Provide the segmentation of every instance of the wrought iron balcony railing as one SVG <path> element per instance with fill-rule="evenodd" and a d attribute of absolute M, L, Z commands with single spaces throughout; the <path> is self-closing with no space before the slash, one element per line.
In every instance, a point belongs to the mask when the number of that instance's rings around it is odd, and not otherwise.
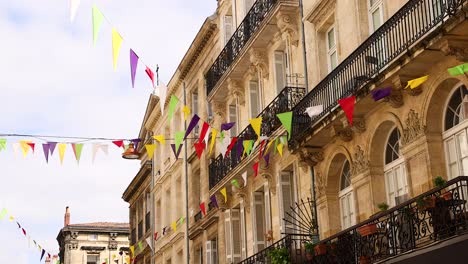
<path fill-rule="evenodd" d="M 468 233 L 468 176 L 460 176 L 448 182 L 445 187 L 435 188 L 386 211 L 377 214 L 369 219 L 315 244 L 310 254 L 306 254 L 305 243 L 310 243 L 312 238 L 308 235 L 289 235 L 260 252 L 242 261 L 241 264 L 254 263 L 272 263 L 268 252 L 281 248 L 286 248 L 290 259 L 289 263 L 347 263 L 351 264 L 380 262 L 418 249 L 425 248 L 441 241 Z"/>
<path fill-rule="evenodd" d="M 420 39 L 439 25 L 448 17 L 457 13 L 468 1 L 464 0 L 410 0 L 405 5 L 377 30 L 315 87 L 293 109 L 293 135 L 289 144 L 291 148 L 296 148 L 307 135 L 311 134 L 311 129 L 324 117 L 338 107 L 337 100 L 349 96 L 369 82 L 394 60 L 405 52 Z M 306 108 L 315 105 L 323 105 L 323 112 L 311 119 L 305 112 Z"/>
<path fill-rule="evenodd" d="M 280 93 L 257 117 L 262 117 L 262 124 L 261 131 L 262 135 L 268 136 L 278 128 L 280 127 L 281 123 L 275 114 L 286 112 L 291 110 L 297 102 L 299 102 L 304 95 L 306 89 L 297 87 L 285 87 Z M 225 159 L 221 154 L 209 164 L 209 184 L 210 190 L 218 183 L 234 168 L 242 161 L 242 153 L 238 153 L 238 149 L 236 145 Z M 258 138 L 252 127 L 249 124 L 238 136 L 238 142 L 241 142 L 240 139 L 245 140 L 252 140 Z"/>
<path fill-rule="evenodd" d="M 209 95 L 218 82 L 235 60 L 262 23 L 279 0 L 257 0 L 247 14 L 222 51 L 206 74 L 205 77 L 206 81 L 207 95 Z"/>
<path fill-rule="evenodd" d="M 143 221 L 141 220 L 138 224 L 138 240 L 140 240 L 142 238 L 143 234 Z"/>
<path fill-rule="evenodd" d="M 149 212 L 147 212 L 145 216 L 145 232 L 147 232 L 151 227 L 151 221 L 150 216 L 151 218 L 151 213 Z"/>

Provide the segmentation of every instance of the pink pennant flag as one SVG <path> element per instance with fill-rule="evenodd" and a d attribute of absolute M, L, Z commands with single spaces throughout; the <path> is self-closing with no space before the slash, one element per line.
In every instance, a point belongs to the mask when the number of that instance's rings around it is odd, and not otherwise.
<path fill-rule="evenodd" d="M 139 58 L 137 54 L 131 49 L 130 50 L 130 57 L 131 75 L 132 86 L 134 89 L 134 84 L 135 80 L 136 72 Z M 153 85 L 154 87 L 154 82 Z"/>
<path fill-rule="evenodd" d="M 202 154 L 206 146 L 204 142 L 197 142 L 199 143 L 194 143 L 194 145 L 198 158 L 201 159 Z"/>
<path fill-rule="evenodd" d="M 147 66 L 146 65 L 146 69 L 145 71 L 151 80 L 152 81 L 153 89 L 154 87 L 154 72 Z"/>

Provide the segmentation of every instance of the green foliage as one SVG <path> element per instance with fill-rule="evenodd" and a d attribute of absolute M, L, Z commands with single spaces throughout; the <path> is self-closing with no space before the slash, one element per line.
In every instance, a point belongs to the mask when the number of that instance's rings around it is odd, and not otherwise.
<path fill-rule="evenodd" d="M 312 242 L 305 242 L 304 245 L 305 250 L 309 253 L 313 253 L 313 249 L 314 245 Z"/>
<path fill-rule="evenodd" d="M 382 211 L 386 211 L 389 207 L 389 205 L 387 203 L 383 202 L 378 204 L 377 203 L 377 207 Z"/>
<path fill-rule="evenodd" d="M 279 248 L 276 248 L 272 250 L 268 253 L 268 255 L 271 259 L 272 264 L 289 264 L 290 262 L 290 256 L 288 251 L 287 248 L 283 247 Z"/>
<path fill-rule="evenodd" d="M 434 185 L 439 188 L 444 187 L 446 184 L 446 180 L 444 179 L 440 176 L 436 177 L 433 181 Z"/>

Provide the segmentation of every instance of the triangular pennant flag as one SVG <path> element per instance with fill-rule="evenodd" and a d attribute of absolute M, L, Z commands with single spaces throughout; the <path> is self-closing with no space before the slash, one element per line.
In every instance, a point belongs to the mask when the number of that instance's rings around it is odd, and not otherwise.
<path fill-rule="evenodd" d="M 162 115 L 164 112 L 165 100 L 166 102 L 167 89 L 168 89 L 166 85 L 161 81 L 160 81 L 158 86 L 155 90 L 155 94 L 160 98 L 160 103 L 161 111 Z"/>
<path fill-rule="evenodd" d="M 197 125 L 200 119 L 198 115 L 196 114 L 195 113 L 191 120 L 189 124 L 186 133 L 185 131 L 184 139 L 184 141 L 187 137 Z"/>
<path fill-rule="evenodd" d="M 237 142 L 236 146 L 237 145 L 236 154 L 237 156 L 235 157 L 239 160 L 242 154 L 243 150 L 243 138 L 238 138 Z"/>
<path fill-rule="evenodd" d="M 185 220 L 185 217 L 182 216 L 178 221 L 177 223 L 179 224 L 183 224 Z"/>
<path fill-rule="evenodd" d="M 207 134 L 208 128 L 209 130 L 209 124 L 206 122 L 204 122 L 202 128 L 201 133 L 199 139 L 199 143 L 201 143 L 204 139 Z M 207 140 L 206 143 L 207 144 L 208 144 Z"/>
<path fill-rule="evenodd" d="M 94 4 L 92 8 L 92 13 L 93 31 L 93 46 L 95 46 L 97 41 L 98 36 L 104 17 L 102 13 L 95 4 Z"/>
<path fill-rule="evenodd" d="M 108 145 L 104 144 L 100 144 L 99 148 L 101 149 L 104 154 L 108 155 Z"/>
<path fill-rule="evenodd" d="M 188 120 L 187 119 L 189 116 L 191 112 L 189 107 L 185 105 L 183 108 L 182 112 L 184 113 L 184 120 Z"/>
<path fill-rule="evenodd" d="M 117 68 L 117 62 L 119 59 L 120 47 L 122 44 L 122 35 L 121 37 L 118 31 L 113 28 L 112 31 L 112 56 L 114 64 L 114 72 Z"/>
<path fill-rule="evenodd" d="M 75 155 L 75 157 L 78 163 L 79 163 L 81 156 L 83 145 L 82 143 L 77 144 L 73 143 L 72 145 L 73 151 Z"/>
<path fill-rule="evenodd" d="M 13 222 L 14 218 L 14 216 L 10 215 L 9 217 L 9 221 L 12 222 Z"/>
<path fill-rule="evenodd" d="M 311 118 L 320 114 L 323 112 L 323 105 L 319 105 L 315 106 L 307 107 L 305 113 L 307 113 Z"/>
<path fill-rule="evenodd" d="M 153 158 L 156 147 L 156 145 L 154 144 L 146 144 L 145 147 L 147 151 L 148 159 L 151 160 Z"/>
<path fill-rule="evenodd" d="M 204 217 L 206 214 L 205 204 L 203 201 L 199 206 Z"/>
<path fill-rule="evenodd" d="M 6 145 L 7 141 L 6 139 L 0 139 L 0 151 L 4 150 L 6 149 Z"/>
<path fill-rule="evenodd" d="M 345 113 L 346 117 L 348 118 L 349 126 L 352 127 L 353 125 L 353 118 L 354 108 L 354 104 L 356 101 L 356 96 L 353 95 L 353 96 L 348 97 L 338 100 L 338 102 Z"/>
<path fill-rule="evenodd" d="M 270 149 L 270 148 L 274 143 L 276 141 L 276 137 L 275 139 L 269 141 L 266 147 L 265 152 L 266 153 L 268 153 Z"/>
<path fill-rule="evenodd" d="M 227 148 L 225 155 L 225 157 L 228 156 L 229 153 L 234 146 L 237 140 L 237 137 L 233 137 L 228 147 Z"/>
<path fill-rule="evenodd" d="M 130 247 L 131 256 L 135 256 L 134 253 L 134 246 L 133 245 L 131 246 Z"/>
<path fill-rule="evenodd" d="M 264 156 L 264 159 L 266 163 L 266 166 L 270 165 L 269 164 L 270 157 L 270 153 L 268 153 L 268 154 Z"/>
<path fill-rule="evenodd" d="M 151 240 L 152 238 L 151 237 L 147 237 L 146 240 L 147 245 L 149 246 L 152 251 L 153 251 Z"/>
<path fill-rule="evenodd" d="M 21 228 L 21 224 L 20 226 L 19 222 L 16 222 L 18 226 L 19 230 Z"/>
<path fill-rule="evenodd" d="M 224 196 L 225 202 L 226 204 L 227 202 L 227 191 L 226 187 L 223 187 L 220 191 L 220 193 Z"/>
<path fill-rule="evenodd" d="M 242 177 L 244 181 L 244 187 L 247 186 L 247 172 L 243 172 L 245 173 L 242 173 Z"/>
<path fill-rule="evenodd" d="M 45 252 L 45 251 L 46 250 L 42 249 L 41 258 L 40 256 L 40 260 L 41 262 L 44 256 Z"/>
<path fill-rule="evenodd" d="M 223 130 L 222 132 L 221 130 L 220 135 L 219 141 L 222 142 L 224 141 L 225 135 Z"/>
<path fill-rule="evenodd" d="M 155 84 L 154 86 L 154 73 L 147 65 L 145 71 L 152 82 L 152 86 L 154 89 Z M 160 105 L 161 103 L 163 104 L 165 103 L 161 102 L 160 101 Z"/>
<path fill-rule="evenodd" d="M 27 235 L 26 232 L 27 231 L 23 228 L 22 227 L 22 231 L 25 236 Z"/>
<path fill-rule="evenodd" d="M 181 151 L 183 144 L 181 144 L 177 152 L 176 149 L 175 144 L 171 144 L 171 147 L 176 158 L 177 160 L 179 157 L 179 155 Z"/>
<path fill-rule="evenodd" d="M 169 104 L 168 121 L 170 123 L 174 113 L 177 105 L 179 101 L 179 99 L 174 95 L 172 95 Z"/>
<path fill-rule="evenodd" d="M 113 143 L 113 144 L 120 148 L 124 146 L 124 141 L 122 140 L 116 140 L 111 142 Z"/>
<path fill-rule="evenodd" d="M 155 232 L 154 235 L 154 240 L 157 241 L 158 239 L 158 232 Z"/>
<path fill-rule="evenodd" d="M 137 149 L 138 149 L 138 145 L 142 140 L 138 138 L 137 139 L 133 139 L 130 141 L 134 144 L 134 148 Z"/>
<path fill-rule="evenodd" d="M 421 77 L 408 81 L 407 86 L 406 85 L 405 89 L 409 87 L 411 88 L 409 89 L 414 89 L 416 88 L 426 81 L 428 81 L 427 80 L 429 76 L 427 75 L 422 77 Z"/>
<path fill-rule="evenodd" d="M 176 232 L 177 228 L 177 224 L 176 221 L 173 221 L 171 224 L 171 226 L 174 232 Z"/>
<path fill-rule="evenodd" d="M 236 179 L 232 179 L 234 180 L 231 180 L 231 184 L 237 188 L 239 188 L 240 187 L 238 181 Z"/>
<path fill-rule="evenodd" d="M 202 154 L 206 146 L 207 145 L 203 142 L 197 142 L 199 143 L 194 143 L 194 145 L 198 158 L 201 159 Z"/>
<path fill-rule="evenodd" d="M 44 143 L 46 144 L 42 144 L 43 148 L 44 155 L 47 163 L 48 163 L 49 154 L 50 148 L 50 144 L 48 143 Z"/>
<path fill-rule="evenodd" d="M 70 5 L 70 21 L 73 22 L 75 18 L 78 8 L 80 4 L 80 0 L 71 0 Z"/>
<path fill-rule="evenodd" d="M 450 68 L 448 69 L 448 73 L 452 76 L 462 75 L 466 72 L 468 72 L 468 63 L 463 63 L 465 64 L 461 64 L 452 68 Z"/>
<path fill-rule="evenodd" d="M 231 141 L 230 138 L 226 137 L 227 138 L 224 138 L 219 147 L 219 149 L 221 153 L 225 158 L 228 153 L 229 153 L 228 150 Z"/>
<path fill-rule="evenodd" d="M 273 151 L 274 149 L 274 154 L 276 154 L 278 144 L 279 138 L 276 138 L 274 141 L 274 146 Z"/>
<path fill-rule="evenodd" d="M 138 245 L 140 251 L 143 250 L 143 245 L 141 240 L 140 242 L 139 240 Z"/>
<path fill-rule="evenodd" d="M 262 140 L 260 144 L 259 151 L 259 158 L 260 160 L 263 154 L 263 148 L 265 144 L 265 140 Z"/>
<path fill-rule="evenodd" d="M 48 142 L 48 143 L 50 146 L 50 155 L 52 156 L 56 147 L 57 143 L 58 142 Z"/>
<path fill-rule="evenodd" d="M 285 128 L 288 133 L 288 139 L 292 138 L 291 137 L 292 119 L 292 111 L 288 112 L 277 114 L 277 116 L 280 121 Z"/>
<path fill-rule="evenodd" d="M 165 235 L 166 231 L 166 227 L 163 227 L 162 231 L 163 237 Z"/>
<path fill-rule="evenodd" d="M 217 202 L 216 195 L 212 195 L 210 198 L 212 204 L 217 208 L 219 208 L 219 206 Z"/>
<path fill-rule="evenodd" d="M 160 143 L 164 145 L 165 143 L 165 136 L 163 135 L 156 135 L 158 136 L 154 136 L 152 137 Z"/>
<path fill-rule="evenodd" d="M 371 91 L 372 97 L 374 101 L 377 101 L 386 97 L 390 96 L 392 91 L 392 87 L 385 87 L 387 88 L 376 89 L 378 90 L 373 90 Z"/>
<path fill-rule="evenodd" d="M 231 129 L 235 124 L 235 122 L 230 122 L 232 123 L 225 123 L 221 124 L 221 131 L 227 131 Z"/>
<path fill-rule="evenodd" d="M 33 153 L 34 153 L 35 147 L 35 143 L 27 143 L 27 145 L 31 148 Z"/>
<path fill-rule="evenodd" d="M 277 149 L 280 155 L 281 157 L 283 153 L 283 143 L 279 143 L 277 146 Z"/>
<path fill-rule="evenodd" d="M 252 119 L 249 121 L 254 131 L 257 135 L 259 138 L 261 135 L 261 131 L 262 117 L 257 117 L 259 118 Z"/>
<path fill-rule="evenodd" d="M 21 148 L 23 155 L 24 159 L 26 157 L 28 152 L 30 148 L 31 147 L 27 144 L 31 142 L 29 141 L 21 140 L 19 143 L 20 143 Z"/>
<path fill-rule="evenodd" d="M 7 213 L 7 209 L 6 208 L 2 208 L 1 212 L 0 213 L 0 220 L 2 220 L 6 217 Z"/>
<path fill-rule="evenodd" d="M 135 80 L 136 72 L 138 64 L 139 57 L 138 56 L 131 48 L 130 50 L 130 62 L 131 74 L 132 88 L 134 88 L 134 84 Z M 154 88 L 154 85 L 153 86 Z"/>
<path fill-rule="evenodd" d="M 212 128 L 212 132 L 210 145 L 209 154 L 211 154 L 213 149 L 216 138 L 218 131 L 214 128 Z"/>
<path fill-rule="evenodd" d="M 59 143 L 58 146 L 59 155 L 61 164 L 63 164 L 63 161 L 66 148 L 66 144 L 64 143 Z"/>
<path fill-rule="evenodd" d="M 244 150 L 244 154 L 250 155 L 251 152 L 253 148 L 254 142 L 253 140 L 244 140 L 243 142 Z"/>
<path fill-rule="evenodd" d="M 253 164 L 254 176 L 255 178 L 258 174 L 259 163 L 257 160 L 257 162 Z"/>
<path fill-rule="evenodd" d="M 177 131 L 179 132 L 175 132 L 174 139 L 175 137 L 175 141 L 176 151 L 178 151 L 180 146 L 184 139 L 185 131 Z"/>

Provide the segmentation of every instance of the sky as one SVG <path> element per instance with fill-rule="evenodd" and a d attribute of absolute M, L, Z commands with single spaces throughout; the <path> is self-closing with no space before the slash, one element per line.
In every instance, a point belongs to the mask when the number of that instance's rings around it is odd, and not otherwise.
<path fill-rule="evenodd" d="M 139 63 L 134 89 L 131 85 L 129 59 L 129 48 L 133 49 L 148 66 L 159 64 L 161 81 L 168 82 L 206 17 L 214 13 L 216 6 L 216 0 L 140 0 L 136 1 L 120 0 L 81 0 L 74 23 L 70 22 L 70 0 L 1 0 L 0 5 L 0 44 L 1 53 L 0 66 L 0 134 L 22 134 L 117 138 L 137 138 L 151 89 L 151 83 L 144 72 L 145 64 Z M 59 160 L 57 149 L 47 165 L 40 145 L 25 158 L 19 152 L 16 156 L 11 144 L 20 140 L 31 140 L 37 144 L 46 143 L 42 138 L 9 138 L 6 150 L 0 152 L 0 209 L 5 207 L 26 230 L 28 234 L 51 253 L 58 253 L 57 235 L 63 224 L 65 207 L 70 206 L 72 223 L 81 223 L 102 221 L 113 222 L 128 222 L 128 204 L 122 200 L 122 194 L 139 169 L 139 162 L 121 159 L 121 150 L 110 144 L 108 156 L 100 152 L 93 163 L 91 159 L 91 145 L 85 144 L 80 162 L 76 162 L 71 147 L 67 146 L 63 166 Z M 38 249 L 30 245 L 15 223 L 4 220 L 0 222 L 0 263 L 38 263 L 40 256 Z M 91 7 L 95 3 L 110 22 L 104 21 L 95 48 L 92 44 L 92 30 Z M 112 26 L 124 37 L 116 72 L 113 70 L 111 36 Z"/>

